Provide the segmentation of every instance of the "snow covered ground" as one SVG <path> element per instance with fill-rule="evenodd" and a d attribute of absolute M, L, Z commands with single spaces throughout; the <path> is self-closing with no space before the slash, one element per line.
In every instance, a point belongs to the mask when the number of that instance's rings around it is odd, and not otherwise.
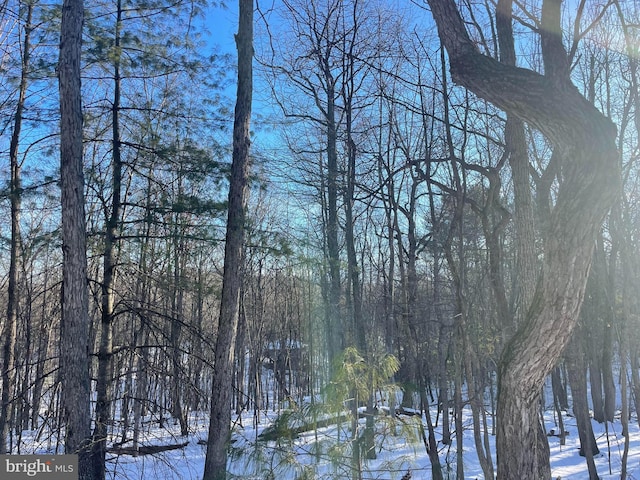
<path fill-rule="evenodd" d="M 256 442 L 256 436 L 277 418 L 277 412 L 263 412 L 257 429 L 253 427 L 253 416 L 248 413 L 234 429 L 232 454 L 229 467 L 235 478 L 248 480 L 267 479 L 347 479 L 351 477 L 352 462 L 347 448 L 349 436 L 348 425 L 334 426 L 303 434 L 296 439 L 277 442 Z M 406 417 L 394 422 L 389 417 L 378 419 L 376 442 L 378 453 L 376 460 L 365 461 L 362 467 L 363 479 L 389 480 L 399 479 L 410 469 L 413 480 L 431 478 L 431 467 L 417 424 L 417 417 Z M 143 455 L 136 458 L 127 455 L 109 456 L 109 479 L 199 480 L 202 475 L 206 447 L 197 442 L 205 439 L 208 426 L 204 415 L 192 418 L 194 433 L 188 438 L 189 444 L 186 448 L 150 455 Z M 578 455 L 579 440 L 574 418 L 567 415 L 564 419 L 567 432 L 566 445 L 561 446 L 559 438 L 550 436 L 552 479 L 577 480 L 588 478 L 585 460 Z M 601 453 L 595 461 L 601 479 L 619 479 L 624 442 L 620 421 L 605 426 L 592 421 Z M 465 479 L 484 479 L 474 448 L 470 412 L 465 412 L 464 449 Z M 640 479 L 640 430 L 635 415 L 630 422 L 631 443 L 628 464 L 628 479 Z M 178 426 L 175 431 L 154 429 L 147 431 L 145 443 L 154 444 L 180 443 L 185 440 L 177 436 Z M 455 478 L 455 462 L 456 456 L 455 442 L 452 446 L 440 445 L 440 460 L 444 469 L 450 468 L 451 478 Z M 552 411 L 547 414 L 547 431 L 556 428 Z M 491 438 L 495 464 L 494 437 Z"/>

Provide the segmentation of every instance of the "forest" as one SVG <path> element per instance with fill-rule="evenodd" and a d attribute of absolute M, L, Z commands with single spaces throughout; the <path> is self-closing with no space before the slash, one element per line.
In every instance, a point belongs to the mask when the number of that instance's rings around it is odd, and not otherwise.
<path fill-rule="evenodd" d="M 0 6 L 0 213 L 5 219 L 0 235 L 0 454 L 78 454 L 80 480 L 151 478 L 144 471 L 122 470 L 119 463 L 182 449 L 198 436 L 201 456 L 193 478 L 178 470 L 163 478 L 411 479 L 411 466 L 374 474 L 368 466 L 383 454 L 388 438 L 407 437 L 428 457 L 428 469 L 413 472 L 413 478 L 465 479 L 473 456 L 474 478 L 551 479 L 550 448 L 575 436 L 583 468 L 579 478 L 634 478 L 632 434 L 640 429 L 640 190 L 640 2 L 633 0 L 284 0 L 271 2 L 198 0 L 4 0 Z M 620 427 L 620 465 L 604 477 L 602 431 Z M 294 468 L 299 438 L 308 439 L 311 461 Z"/>

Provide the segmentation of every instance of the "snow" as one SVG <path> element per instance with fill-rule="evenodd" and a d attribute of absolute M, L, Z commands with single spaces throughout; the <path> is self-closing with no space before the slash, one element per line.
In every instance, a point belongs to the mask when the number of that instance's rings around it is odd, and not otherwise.
<path fill-rule="evenodd" d="M 348 479 L 352 478 L 353 464 L 350 452 L 351 421 L 304 433 L 293 439 L 266 442 L 258 439 L 259 435 L 277 420 L 286 405 L 280 405 L 281 411 L 261 411 L 256 418 L 253 411 L 234 417 L 229 465 L 230 479 L 263 480 Z M 157 417 L 144 418 L 140 441 L 141 445 L 169 445 L 189 442 L 185 448 L 138 456 L 107 454 L 107 480 L 200 480 L 203 473 L 209 420 L 205 411 L 190 414 L 189 422 L 191 433 L 187 438 L 180 436 L 179 423 L 167 419 L 160 428 Z M 376 460 L 362 460 L 362 480 L 399 480 L 410 470 L 414 480 L 431 478 L 431 465 L 422 439 L 420 420 L 426 433 L 425 417 L 403 415 L 393 418 L 381 397 L 379 402 L 381 414 L 376 417 Z M 574 417 L 568 412 L 563 412 L 564 429 L 568 432 L 565 445 L 561 446 L 558 436 L 549 436 L 552 480 L 582 480 L 588 478 L 586 462 L 579 454 L 579 437 Z M 616 420 L 606 425 L 591 420 L 600 452 L 595 461 L 601 480 L 619 479 L 624 446 L 619 411 Z M 39 431 L 23 432 L 18 453 L 25 454 L 62 453 L 62 442 L 56 442 L 56 432 L 48 431 L 46 424 Z M 463 413 L 463 451 L 465 479 L 485 479 L 475 451 L 471 413 L 468 408 Z M 630 442 L 627 470 L 629 480 L 640 479 L 640 429 L 635 412 L 629 422 Z M 438 444 L 440 461 L 446 478 L 455 479 L 456 465 L 455 433 L 451 432 L 452 445 Z M 549 406 L 545 413 L 546 431 L 559 430 L 553 409 Z M 309 418 L 293 413 L 289 425 L 300 425 Z M 386 391 L 384 397 L 400 402 L 401 396 L 396 389 Z M 116 427 L 109 444 L 121 441 L 122 433 Z M 495 437 L 490 435 L 491 451 L 495 467 Z M 488 428 L 491 433 L 491 415 L 486 401 Z M 441 440 L 441 421 L 436 426 L 436 439 Z M 436 405 L 431 405 L 431 417 L 435 423 Z M 364 429 L 365 421 L 361 418 L 357 428 Z M 130 447 L 132 443 L 124 443 L 122 447 Z"/>
<path fill-rule="evenodd" d="M 277 418 L 277 412 L 270 411 L 261 413 L 261 423 L 254 429 L 252 413 L 246 413 L 234 430 L 229 467 L 230 477 L 247 480 L 268 479 L 271 471 L 276 479 L 320 478 L 333 479 L 350 478 L 352 465 L 348 447 L 350 436 L 349 425 L 334 426 L 303 434 L 296 439 L 277 442 L 256 441 L 257 435 Z M 380 416 L 377 421 L 376 430 L 377 460 L 363 461 L 362 478 L 368 480 L 398 480 L 410 469 L 413 479 L 431 479 L 431 466 L 416 423 L 419 417 L 402 417 L 394 421 L 391 417 Z M 136 458 L 125 455 L 109 457 L 107 478 L 116 479 L 193 480 L 202 478 L 206 447 L 197 443 L 206 438 L 208 426 L 204 415 L 194 416 L 190 419 L 194 432 L 188 438 L 189 444 L 186 448 L 153 455 L 144 455 Z M 578 455 L 579 442 L 575 419 L 565 414 L 566 445 L 561 446 L 559 437 L 549 437 L 551 456 L 552 479 L 581 480 L 587 478 L 586 461 Z M 619 478 L 624 444 L 620 423 L 618 419 L 607 427 L 592 420 L 593 427 L 601 453 L 595 460 L 601 480 Z M 470 411 L 464 410 L 464 443 L 465 479 L 484 479 L 474 448 Z M 630 449 L 628 461 L 628 479 L 640 479 L 640 430 L 635 416 L 630 423 Z M 179 435 L 178 426 L 163 430 L 155 429 L 147 433 L 144 443 L 167 444 L 184 441 Z M 456 439 L 451 447 L 438 443 L 442 468 L 451 472 L 451 478 L 455 478 Z M 556 429 L 553 413 L 549 411 L 546 417 L 547 430 Z M 495 465 L 495 438 L 491 437 Z M 310 471 L 315 474 L 304 478 L 304 471 Z"/>

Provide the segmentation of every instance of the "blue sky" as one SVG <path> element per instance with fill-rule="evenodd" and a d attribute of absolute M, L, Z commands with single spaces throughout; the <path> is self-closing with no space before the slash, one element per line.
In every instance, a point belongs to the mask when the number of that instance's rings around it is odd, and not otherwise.
<path fill-rule="evenodd" d="M 235 54 L 235 50 L 234 35 L 237 31 L 237 0 L 234 0 L 225 2 L 225 7 L 210 7 L 209 11 L 206 16 L 206 24 L 211 36 L 211 40 L 212 44 L 217 45 L 226 53 Z"/>

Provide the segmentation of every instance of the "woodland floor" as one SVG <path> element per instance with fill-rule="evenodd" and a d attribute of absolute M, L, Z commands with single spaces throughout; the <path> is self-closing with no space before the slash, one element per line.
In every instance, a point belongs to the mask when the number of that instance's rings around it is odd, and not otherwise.
<path fill-rule="evenodd" d="M 333 425 L 277 442 L 256 441 L 258 435 L 277 418 L 279 412 L 267 411 L 260 414 L 260 421 L 255 429 L 252 412 L 236 419 L 229 470 L 233 478 L 249 480 L 278 479 L 350 479 L 353 466 L 348 449 L 349 424 Z M 109 454 L 107 478 L 115 480 L 201 480 L 206 448 L 203 444 L 208 430 L 208 417 L 203 413 L 191 415 L 190 422 L 193 433 L 186 438 L 179 436 L 179 426 L 168 421 L 161 429 L 154 418 L 148 417 L 142 443 L 147 446 L 189 444 L 184 447 L 135 457 L 127 454 Z M 422 439 L 417 416 L 402 416 L 394 421 L 389 417 L 379 416 L 376 425 L 377 460 L 362 461 L 362 480 L 398 480 L 410 470 L 413 480 L 431 478 L 431 466 Z M 578 453 L 579 442 L 575 419 L 565 411 L 564 423 L 567 433 L 566 444 L 561 446 L 559 437 L 550 436 L 552 479 L 579 480 L 588 478 L 585 460 Z M 592 421 L 594 430 L 601 453 L 595 458 L 600 479 L 619 479 L 624 443 L 619 413 L 615 422 L 605 425 Z M 464 445 L 465 479 L 484 479 L 474 448 L 471 411 L 464 411 Z M 635 413 L 630 420 L 630 447 L 627 470 L 629 480 L 640 479 L 640 430 Z M 24 432 L 20 453 L 55 453 L 56 446 L 51 438 L 35 442 L 36 432 Z M 445 472 L 450 471 L 451 479 L 455 478 L 455 465 L 456 455 L 455 436 L 452 432 L 453 445 L 439 444 L 440 461 Z M 553 411 L 549 409 L 545 414 L 547 431 L 558 430 Z M 490 436 L 492 452 L 495 461 L 494 436 Z"/>

